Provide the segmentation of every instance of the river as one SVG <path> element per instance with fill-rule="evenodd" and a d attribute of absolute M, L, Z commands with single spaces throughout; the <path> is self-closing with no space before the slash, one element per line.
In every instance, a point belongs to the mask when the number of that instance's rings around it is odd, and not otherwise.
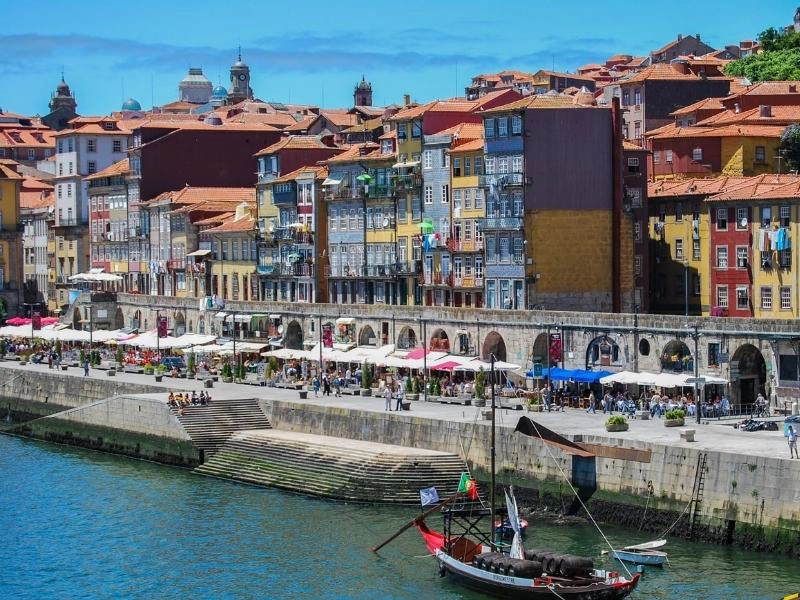
<path fill-rule="evenodd" d="M 28 599 L 107 598 L 243 598 L 466 599 L 483 598 L 438 577 L 433 560 L 424 556 L 424 546 L 414 531 L 409 531 L 376 556 L 367 548 L 386 537 L 415 512 L 411 509 L 348 505 L 202 477 L 184 470 L 92 452 L 0 435 L 0 598 Z M 669 541 L 671 568 L 649 571 L 633 598 L 769 599 L 800 589 L 800 570 L 795 560 L 713 546 Z M 537 539 L 530 545 L 598 556 L 604 545 L 596 531 L 588 525 L 553 526 L 535 523 L 532 527 Z M 641 535 L 608 528 L 610 539 L 633 543 L 645 539 Z M 595 561 L 614 569 L 606 558 Z"/>

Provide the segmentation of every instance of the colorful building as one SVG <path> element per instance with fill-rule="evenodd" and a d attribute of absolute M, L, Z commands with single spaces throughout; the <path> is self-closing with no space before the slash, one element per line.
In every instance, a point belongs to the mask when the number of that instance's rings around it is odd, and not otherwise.
<path fill-rule="evenodd" d="M 199 233 L 200 242 L 212 243 L 212 246 L 221 245 L 223 253 L 214 274 L 218 284 L 218 294 L 225 299 L 246 301 L 258 299 L 258 280 L 256 274 L 256 250 L 255 203 L 253 199 L 249 202 L 243 202 L 238 205 L 234 214 L 215 226 L 202 229 Z"/>
<path fill-rule="evenodd" d="M 46 181 L 24 176 L 20 192 L 20 220 L 23 227 L 22 238 L 24 290 L 23 296 L 26 304 L 38 305 L 43 309 L 47 308 L 48 296 L 48 244 L 49 220 L 54 210 L 54 200 L 53 185 Z"/>
<path fill-rule="evenodd" d="M 127 177 L 129 173 L 128 162 L 126 158 L 86 178 L 88 183 L 89 205 L 89 225 L 91 241 L 91 267 L 102 269 L 106 272 L 120 275 L 123 279 L 118 289 L 128 291 L 130 282 L 128 278 L 129 248 L 128 244 L 129 228 Z"/>
<path fill-rule="evenodd" d="M 0 298 L 3 303 L 4 314 L 16 314 L 23 310 L 22 285 L 22 267 L 21 238 L 19 229 L 20 199 L 20 193 L 23 177 L 18 172 L 16 163 L 8 159 L 0 159 Z"/>

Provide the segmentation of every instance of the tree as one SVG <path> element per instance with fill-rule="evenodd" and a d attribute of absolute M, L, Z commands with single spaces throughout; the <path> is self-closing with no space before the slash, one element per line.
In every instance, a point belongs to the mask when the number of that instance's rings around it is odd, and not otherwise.
<path fill-rule="evenodd" d="M 481 399 L 485 399 L 486 379 L 486 373 L 481 366 L 475 377 L 475 397 Z"/>
<path fill-rule="evenodd" d="M 753 83 L 763 81 L 780 81 L 795 80 L 800 78 L 800 33 L 792 31 L 780 31 L 773 28 L 769 28 L 759 34 L 758 39 L 762 51 L 729 63 L 724 70 L 728 76 L 737 77 L 746 77 Z"/>
<path fill-rule="evenodd" d="M 791 124 L 784 132 L 781 138 L 780 152 L 788 161 L 791 170 L 800 170 L 800 124 Z"/>

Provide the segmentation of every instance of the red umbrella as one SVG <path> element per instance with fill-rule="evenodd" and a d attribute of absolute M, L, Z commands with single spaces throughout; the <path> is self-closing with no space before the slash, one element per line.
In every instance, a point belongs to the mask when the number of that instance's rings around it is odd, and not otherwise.
<path fill-rule="evenodd" d="M 428 352 L 424 347 L 419 347 L 411 350 L 404 358 L 407 359 L 414 360 L 423 358 Z"/>
<path fill-rule="evenodd" d="M 14 326 L 18 326 L 31 323 L 30 319 L 19 317 L 15 317 L 6 320 L 6 324 Z"/>
<path fill-rule="evenodd" d="M 453 361 L 447 361 L 431 367 L 431 370 L 440 371 L 451 371 L 456 367 L 460 366 L 460 363 Z"/>

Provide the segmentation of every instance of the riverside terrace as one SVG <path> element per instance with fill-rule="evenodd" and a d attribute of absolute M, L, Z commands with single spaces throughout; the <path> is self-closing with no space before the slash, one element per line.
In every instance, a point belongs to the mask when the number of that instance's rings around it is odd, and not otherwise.
<path fill-rule="evenodd" d="M 333 341 L 344 345 L 377 346 L 394 343 L 399 350 L 425 345 L 429 349 L 488 359 L 489 355 L 530 369 L 534 362 L 565 368 L 618 371 L 679 372 L 721 377 L 731 381 L 727 392 L 733 406 L 750 405 L 760 391 L 775 404 L 800 397 L 800 333 L 794 321 L 687 317 L 680 316 L 476 309 L 410 306 L 305 304 L 228 301 L 224 308 L 200 309 L 207 305 L 205 299 L 107 293 L 102 299 L 84 292 L 63 318 L 78 328 L 90 322 L 89 306 L 108 315 L 107 328 L 136 327 L 142 330 L 154 329 L 157 313 L 168 320 L 170 331 L 230 335 L 235 322 L 236 338 L 295 349 L 310 346 L 329 332 Z"/>

